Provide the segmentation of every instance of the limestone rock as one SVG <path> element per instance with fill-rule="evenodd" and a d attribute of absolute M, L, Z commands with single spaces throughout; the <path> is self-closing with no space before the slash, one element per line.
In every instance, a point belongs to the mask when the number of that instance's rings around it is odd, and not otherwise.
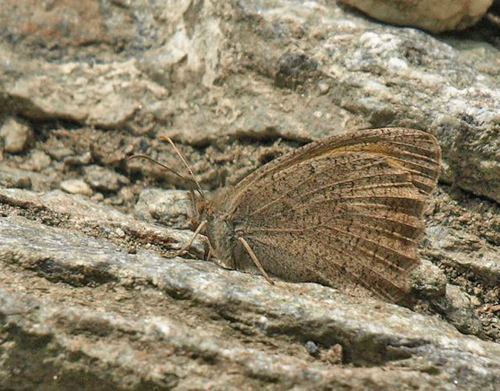
<path fill-rule="evenodd" d="M 36 3 L 24 0 L 18 8 L 9 2 L 1 3 L 6 34 L 20 44 L 14 49 L 6 40 L 2 43 L 0 63 L 0 106 L 27 119 L 58 120 L 110 129 L 126 129 L 137 135 L 169 134 L 179 141 L 197 146 L 217 145 L 224 140 L 275 139 L 306 141 L 361 127 L 406 126 L 428 130 L 438 137 L 444 152 L 445 168 L 443 179 L 465 190 L 500 201 L 500 191 L 497 123 L 499 106 L 497 48 L 488 26 L 479 26 L 473 41 L 453 36 L 433 37 L 422 31 L 385 25 L 359 16 L 335 2 L 298 2 L 283 0 L 270 3 L 258 0 L 215 2 L 182 1 L 165 11 L 143 0 L 132 3 L 126 11 L 114 2 L 105 1 L 102 7 L 91 6 L 76 12 L 90 30 L 81 30 L 80 25 L 72 23 L 63 46 L 53 42 L 60 25 L 45 26 L 47 9 Z M 27 8 L 35 15 L 40 32 L 34 33 L 10 20 Z M 86 45 L 82 39 L 91 30 L 106 44 L 116 44 L 124 50 L 104 52 L 99 45 Z M 56 6 L 50 10 L 52 20 L 75 20 L 64 16 L 72 8 Z M 95 20 L 107 20 L 106 15 L 113 15 L 104 34 Z M 85 57 L 97 59 L 95 64 L 79 61 Z M 136 42 L 147 42 L 137 51 Z M 54 62 L 49 60 L 54 57 L 65 60 Z"/>
<path fill-rule="evenodd" d="M 9 170 L 4 168 L 3 165 L 0 165 L 0 186 L 11 188 L 30 189 L 32 185 L 31 179 L 29 174 L 20 170 Z"/>

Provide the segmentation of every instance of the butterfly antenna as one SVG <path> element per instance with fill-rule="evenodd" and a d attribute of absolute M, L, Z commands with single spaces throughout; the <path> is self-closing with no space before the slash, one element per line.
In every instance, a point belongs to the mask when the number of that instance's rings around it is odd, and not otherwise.
<path fill-rule="evenodd" d="M 178 177 L 186 181 L 188 181 L 188 179 L 183 176 L 167 166 L 153 159 L 146 155 L 140 154 L 136 154 L 127 158 L 129 159 L 127 160 L 140 159 L 144 159 L 149 161 L 176 175 Z"/>
<path fill-rule="evenodd" d="M 174 142 L 167 136 L 159 136 L 159 139 L 166 141 L 169 143 L 180 158 L 183 163 L 188 170 L 192 178 L 192 181 L 196 184 L 198 192 L 205 201 L 207 199 L 206 198 L 201 187 L 189 165 L 186 158 L 184 156 L 176 146 Z"/>

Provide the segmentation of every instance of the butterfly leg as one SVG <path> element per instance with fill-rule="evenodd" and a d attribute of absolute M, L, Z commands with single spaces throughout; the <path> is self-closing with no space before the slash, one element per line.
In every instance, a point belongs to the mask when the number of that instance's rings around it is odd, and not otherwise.
<path fill-rule="evenodd" d="M 210 261 L 213 256 L 214 256 L 215 252 L 214 248 L 213 247 L 209 238 L 207 236 L 207 241 L 209 249 L 208 248 L 208 253 L 205 260 Z"/>
<path fill-rule="evenodd" d="M 203 222 L 199 224 L 189 242 L 185 245 L 179 250 L 177 251 L 177 255 L 183 254 L 185 252 L 189 249 L 196 238 L 200 233 L 207 223 L 207 221 L 203 221 Z"/>
<path fill-rule="evenodd" d="M 252 260 L 263 276 L 270 284 L 274 285 L 274 282 L 265 271 L 262 266 L 255 254 L 246 240 L 242 237 L 238 237 L 238 239 L 243 245 L 250 256 Z"/>

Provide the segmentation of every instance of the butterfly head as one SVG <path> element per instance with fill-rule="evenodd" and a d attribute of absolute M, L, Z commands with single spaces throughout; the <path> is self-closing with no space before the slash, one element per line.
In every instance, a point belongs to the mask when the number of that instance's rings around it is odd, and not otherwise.
<path fill-rule="evenodd" d="M 202 223 L 205 221 L 210 222 L 215 211 L 211 201 L 206 198 L 199 195 L 193 192 L 192 191 L 190 195 L 191 201 L 191 206 L 192 212 L 190 217 L 192 228 L 195 229 Z"/>

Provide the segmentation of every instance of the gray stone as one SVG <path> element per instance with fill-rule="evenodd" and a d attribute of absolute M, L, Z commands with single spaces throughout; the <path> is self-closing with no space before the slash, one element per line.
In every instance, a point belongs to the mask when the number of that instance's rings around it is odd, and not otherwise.
<path fill-rule="evenodd" d="M 3 124 L 0 130 L 0 136 L 3 138 L 5 151 L 10 153 L 17 154 L 24 152 L 27 148 L 34 140 L 34 135 L 32 129 L 28 125 L 13 118 L 8 118 Z"/>
<path fill-rule="evenodd" d="M 312 341 L 307 341 L 305 345 L 305 347 L 307 351 L 311 356 L 315 357 L 319 355 L 320 350 L 316 343 L 315 343 Z"/>
<path fill-rule="evenodd" d="M 0 166 L 0 186 L 11 188 L 30 189 L 32 185 L 29 173 L 21 171 L 4 171 Z"/>
<path fill-rule="evenodd" d="M 128 178 L 115 172 L 115 171 L 99 166 L 95 165 L 91 165 L 84 168 L 85 178 L 86 182 L 94 189 L 99 191 L 108 192 L 116 192 L 120 189 L 122 185 L 131 183 Z"/>
<path fill-rule="evenodd" d="M 432 238 L 430 254 L 444 265 L 453 265 L 471 271 L 492 283 L 498 283 L 500 279 L 500 249 L 496 246 L 490 244 L 486 241 L 474 235 L 457 230 L 448 228 L 442 225 L 429 227 L 427 231 L 430 238 Z M 472 252 L 464 251 L 467 249 L 472 250 Z"/>
<path fill-rule="evenodd" d="M 369 0 L 341 0 L 346 3 L 364 12 L 374 18 L 389 23 L 393 23 L 399 25 L 417 27 L 436 33 L 454 29 L 461 30 L 469 27 L 476 23 L 486 12 L 494 0 L 456 0 L 447 2 L 443 1 L 438 2 L 431 0 L 421 0 L 417 2 L 410 0 L 380 0 L 376 2 Z"/>
<path fill-rule="evenodd" d="M 64 163 L 69 166 L 82 166 L 90 164 L 92 160 L 91 154 L 90 152 L 86 152 L 81 155 L 75 156 L 69 156 L 65 158 L 64 159 Z"/>
<path fill-rule="evenodd" d="M 0 185 L 7 188 L 13 188 L 30 189 L 36 191 L 47 191 L 56 185 L 57 179 L 53 175 L 49 176 L 39 173 L 15 168 L 11 167 L 4 163 L 0 163 Z"/>
<path fill-rule="evenodd" d="M 412 271 L 409 276 L 409 281 L 411 288 L 414 292 L 415 295 L 428 299 L 435 297 L 439 297 L 445 294 L 447 279 L 444 273 L 439 268 L 428 261 L 423 260 L 419 267 Z"/>
<path fill-rule="evenodd" d="M 156 226 L 135 220 L 108 207 L 95 205 L 81 198 L 58 192 L 35 194 L 25 190 L 0 190 L 0 205 L 6 217 L 0 219 L 0 261 L 4 266 L 0 281 L 0 315 L 9 326 L 2 331 L 3 345 L 0 384 L 4 389 L 48 387 L 56 381 L 60 389 L 71 389 L 84 372 L 86 385 L 95 389 L 192 388 L 263 389 L 278 390 L 286 388 L 324 390 L 349 385 L 361 390 L 428 388 L 439 390 L 482 390 L 500 381 L 500 348 L 498 344 L 462 334 L 439 317 L 417 313 L 405 308 L 371 299 L 350 297 L 316 284 L 266 283 L 262 277 L 221 268 L 210 262 L 172 257 L 177 244 L 189 240 L 189 233 Z M 455 314 L 457 322 L 466 318 L 468 303 L 459 300 L 460 290 L 453 289 L 447 300 L 465 311 Z M 202 252 L 203 245 L 198 239 L 194 246 Z"/>
<path fill-rule="evenodd" d="M 134 209 L 135 214 L 138 218 L 151 221 L 157 221 L 167 226 L 186 229 L 191 228 L 189 220 L 191 215 L 191 208 L 189 198 L 189 192 L 177 190 L 145 189 L 140 194 Z"/>
<path fill-rule="evenodd" d="M 60 185 L 61 189 L 69 193 L 74 194 L 79 194 L 83 195 L 90 196 L 94 193 L 90 187 L 86 182 L 81 179 L 69 179 L 69 180 L 62 181 Z"/>
<path fill-rule="evenodd" d="M 46 171 L 44 170 L 48 169 L 52 162 L 52 160 L 49 155 L 42 151 L 38 150 L 34 150 L 30 155 L 28 160 L 20 166 L 23 170 L 39 172 Z"/>
<path fill-rule="evenodd" d="M 445 296 L 440 298 L 433 299 L 432 303 L 433 307 L 445 316 L 447 320 L 451 323 L 460 331 L 466 334 L 471 334 L 485 337 L 484 336 L 485 334 L 482 329 L 482 325 L 480 320 L 474 316 L 473 310 L 470 297 L 458 287 L 448 283 Z"/>
<path fill-rule="evenodd" d="M 129 242 L 134 242 L 134 248 L 144 245 L 147 249 L 155 249 L 161 254 L 174 253 L 182 248 L 192 238 L 192 232 L 177 230 L 166 227 L 155 226 L 137 221 L 132 217 L 107 207 L 93 203 L 87 197 L 72 196 L 59 190 L 43 194 L 13 189 L 0 189 L 0 203 L 9 208 L 22 207 L 23 215 L 30 216 L 42 210 L 45 223 L 61 226 L 67 226 L 91 236 L 97 236 L 119 241 L 126 247 Z M 201 237 L 194 241 L 191 251 L 196 256 L 203 257 L 206 249 Z M 125 238 L 116 230 L 122 231 L 127 234 Z"/>

